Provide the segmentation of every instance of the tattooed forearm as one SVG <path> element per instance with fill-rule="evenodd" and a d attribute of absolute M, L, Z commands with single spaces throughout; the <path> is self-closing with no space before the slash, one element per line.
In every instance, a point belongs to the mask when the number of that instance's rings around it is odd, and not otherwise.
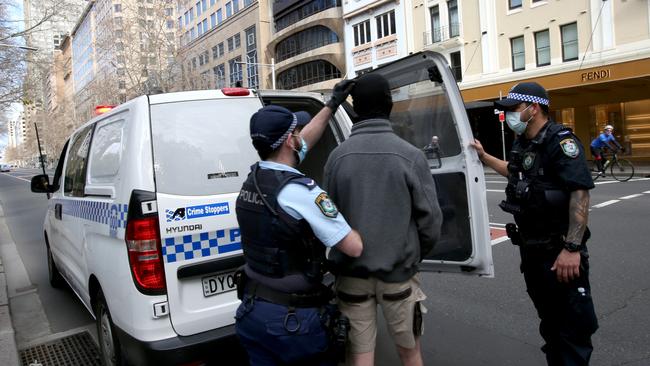
<path fill-rule="evenodd" d="M 578 190 L 572 192 L 570 197 L 569 214 L 569 226 L 565 241 L 580 244 L 588 222 L 589 204 L 590 198 L 588 190 Z"/>

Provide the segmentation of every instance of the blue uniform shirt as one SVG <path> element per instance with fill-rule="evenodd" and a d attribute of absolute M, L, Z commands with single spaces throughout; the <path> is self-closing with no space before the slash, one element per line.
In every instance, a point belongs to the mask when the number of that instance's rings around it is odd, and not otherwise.
<path fill-rule="evenodd" d="M 306 186 L 296 183 L 288 183 L 279 193 L 277 199 L 278 203 L 282 209 L 297 220 L 304 219 L 308 222 L 317 238 L 328 247 L 332 247 L 344 238 L 352 230 L 343 216 L 340 212 L 334 217 L 325 214 L 319 206 L 318 201 L 319 197 L 325 192 L 318 186 L 310 190 Z M 261 169 L 269 169 L 287 171 L 303 175 L 300 171 L 284 164 L 268 161 L 260 161 L 259 165 Z"/>
<path fill-rule="evenodd" d="M 620 146 L 616 140 L 613 134 L 607 135 L 605 133 L 601 133 L 598 137 L 593 140 L 590 145 L 594 148 L 598 148 L 609 147 L 608 143 L 613 142 L 616 146 Z"/>

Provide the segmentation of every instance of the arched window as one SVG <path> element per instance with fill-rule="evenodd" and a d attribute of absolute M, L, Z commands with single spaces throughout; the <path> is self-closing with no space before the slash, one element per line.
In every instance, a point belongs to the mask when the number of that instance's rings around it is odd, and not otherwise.
<path fill-rule="evenodd" d="M 278 43 L 275 50 L 276 60 L 279 62 L 314 49 L 330 44 L 340 42 L 337 34 L 330 29 L 324 26 L 318 25 L 294 34 L 284 39 Z"/>
<path fill-rule="evenodd" d="M 312 0 L 297 8 L 287 13 L 275 18 L 275 22 L 276 32 L 277 32 L 310 16 L 319 12 L 341 5 L 340 0 Z"/>
<path fill-rule="evenodd" d="M 337 67 L 324 60 L 317 60 L 297 65 L 280 73 L 277 78 L 279 88 L 288 90 L 298 88 L 303 86 L 341 77 L 341 72 Z"/>

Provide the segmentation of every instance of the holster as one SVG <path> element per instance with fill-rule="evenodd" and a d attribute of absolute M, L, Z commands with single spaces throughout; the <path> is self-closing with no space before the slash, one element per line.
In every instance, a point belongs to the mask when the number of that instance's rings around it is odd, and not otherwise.
<path fill-rule="evenodd" d="M 507 235 L 511 240 L 512 245 L 521 246 L 523 245 L 523 241 L 516 225 L 516 224 L 512 223 L 508 223 L 505 227 Z"/>
<path fill-rule="evenodd" d="M 243 298 L 245 287 L 247 280 L 247 276 L 243 265 L 236 270 L 236 271 L 234 275 L 235 285 L 236 283 L 237 298 L 240 300 L 244 299 Z"/>

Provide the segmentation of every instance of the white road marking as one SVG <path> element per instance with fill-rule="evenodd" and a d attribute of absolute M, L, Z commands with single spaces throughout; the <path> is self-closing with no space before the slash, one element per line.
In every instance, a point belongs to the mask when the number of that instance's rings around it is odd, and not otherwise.
<path fill-rule="evenodd" d="M 619 183 L 621 182 L 614 180 L 610 180 L 612 181 L 604 181 L 594 182 L 595 185 L 610 184 L 615 183 Z"/>
<path fill-rule="evenodd" d="M 491 245 L 493 246 L 500 243 L 510 240 L 510 238 L 506 236 L 504 236 L 499 238 L 498 238 L 491 241 Z"/>
<path fill-rule="evenodd" d="M 646 192 L 642 192 L 645 194 L 650 194 L 650 191 L 644 191 Z"/>
<path fill-rule="evenodd" d="M 623 200 L 631 199 L 642 196 L 642 194 L 632 194 L 634 195 L 623 196 L 625 197 L 620 197 L 620 199 L 625 199 Z"/>
<path fill-rule="evenodd" d="M 502 189 L 486 189 L 487 192 L 495 192 L 504 193 L 504 190 Z"/>
<path fill-rule="evenodd" d="M 18 179 L 28 182 L 31 182 L 31 180 L 26 179 L 19 177 L 11 175 L 12 174 L 2 173 L 5 175 Z"/>
<path fill-rule="evenodd" d="M 506 225 L 507 224 L 495 223 L 489 223 L 490 226 L 496 226 L 497 228 L 501 227 L 505 227 Z"/>
<path fill-rule="evenodd" d="M 619 200 L 610 200 L 593 206 L 591 207 L 595 208 L 600 208 L 616 203 L 621 201 Z"/>
<path fill-rule="evenodd" d="M 496 183 L 494 184 L 499 183 L 504 184 L 508 182 L 504 180 L 505 181 L 487 181 L 484 183 Z"/>

